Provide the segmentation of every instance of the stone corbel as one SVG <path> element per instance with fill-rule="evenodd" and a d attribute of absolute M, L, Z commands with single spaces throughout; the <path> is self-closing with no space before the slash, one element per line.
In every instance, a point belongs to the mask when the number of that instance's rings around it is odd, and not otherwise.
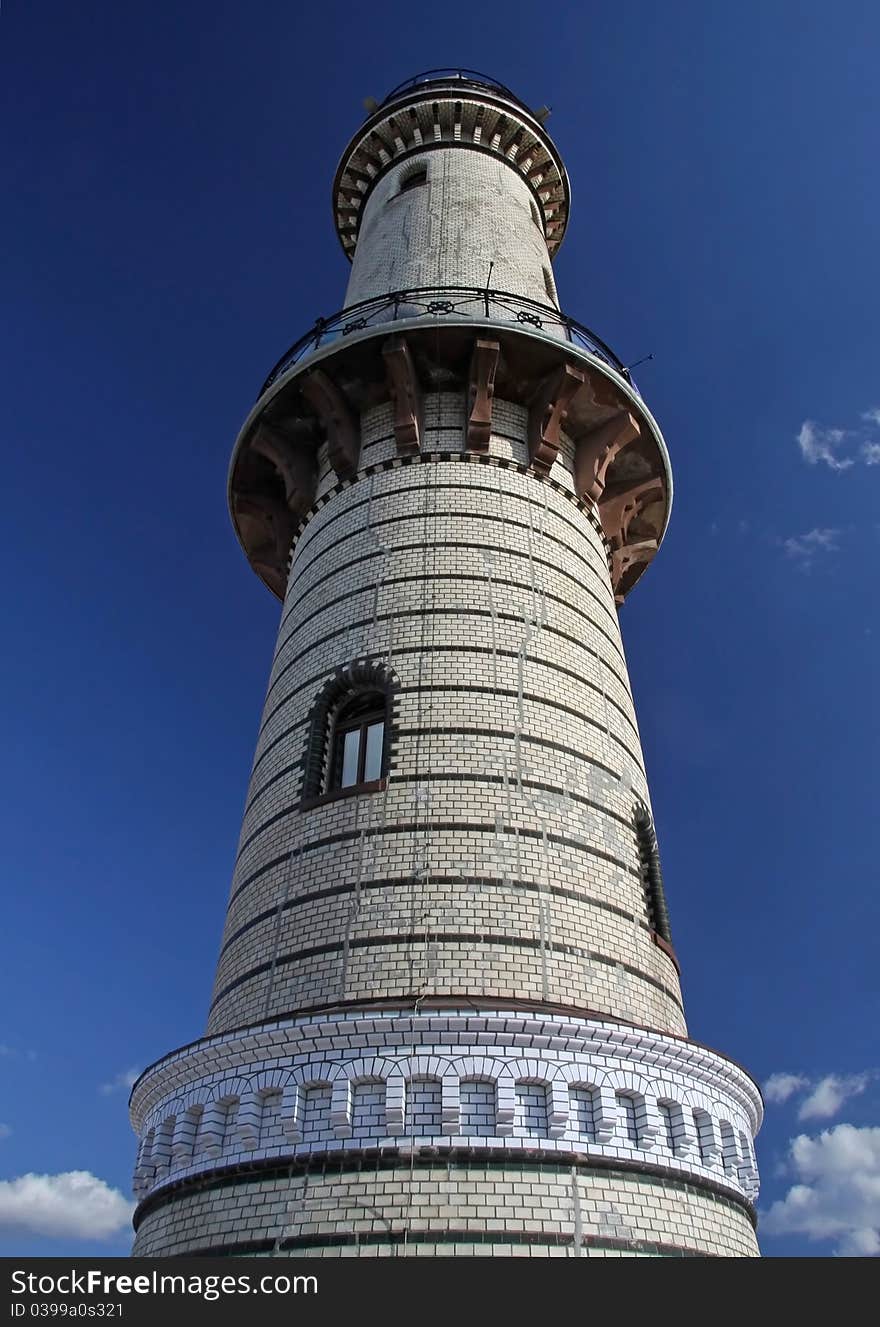
<path fill-rule="evenodd" d="M 468 450 L 488 452 L 490 441 L 495 378 L 500 352 L 499 342 L 476 339 L 471 360 L 469 380 L 466 444 Z"/>
<path fill-rule="evenodd" d="M 280 599 L 285 599 L 287 584 L 287 567 L 273 560 L 268 561 L 258 553 L 248 559 L 253 570 Z"/>
<path fill-rule="evenodd" d="M 286 590 L 287 570 L 287 559 L 296 524 L 295 516 L 279 502 L 273 502 L 270 497 L 261 495 L 254 497 L 236 493 L 233 497 L 233 506 L 237 520 L 243 517 L 258 521 L 267 533 L 265 542 L 251 548 L 249 559 L 254 570 L 283 598 Z"/>
<path fill-rule="evenodd" d="M 530 462 L 537 472 L 544 475 L 548 474 L 557 457 L 560 440 L 560 431 L 573 398 L 585 381 L 585 373 L 568 364 L 562 364 L 542 382 L 529 408 L 528 427 L 528 438 Z"/>
<path fill-rule="evenodd" d="M 358 427 L 343 393 L 324 371 L 316 369 L 304 376 L 300 388 L 301 393 L 317 415 L 326 436 L 330 463 L 339 479 L 347 478 L 355 473 L 359 458 L 360 444 Z"/>
<path fill-rule="evenodd" d="M 578 439 L 575 460 L 575 475 L 576 491 L 579 497 L 598 502 L 603 495 L 608 468 L 620 450 L 640 436 L 640 425 L 630 412 L 624 410 Z"/>
<path fill-rule="evenodd" d="M 316 480 L 314 456 L 304 448 L 290 443 L 265 423 L 261 423 L 250 439 L 250 446 L 252 450 L 271 462 L 283 481 L 287 506 L 297 517 L 307 510 L 314 499 Z"/>
<path fill-rule="evenodd" d="M 649 498 L 661 499 L 663 495 L 663 486 L 660 479 L 655 478 L 622 487 L 616 487 L 610 491 L 606 489 L 599 504 L 599 514 L 605 534 L 614 548 L 620 548 L 626 541 L 630 524 L 633 520 L 648 503 Z"/>
<path fill-rule="evenodd" d="M 393 337 L 382 347 L 393 410 L 393 425 L 398 454 L 409 455 L 420 451 L 422 435 L 422 397 L 414 362 L 408 346 L 403 337 Z"/>
<path fill-rule="evenodd" d="M 296 525 L 296 517 L 287 507 L 265 495 L 260 494 L 252 496 L 246 493 L 235 492 L 233 496 L 233 505 L 236 517 L 245 517 L 258 521 L 266 528 L 270 544 L 277 552 L 281 561 L 285 562 Z"/>
<path fill-rule="evenodd" d="M 627 545 L 612 551 L 611 579 L 616 598 L 618 598 L 618 588 L 625 572 L 634 564 L 651 561 L 658 547 L 658 541 L 654 539 L 648 539 L 635 544 Z"/>

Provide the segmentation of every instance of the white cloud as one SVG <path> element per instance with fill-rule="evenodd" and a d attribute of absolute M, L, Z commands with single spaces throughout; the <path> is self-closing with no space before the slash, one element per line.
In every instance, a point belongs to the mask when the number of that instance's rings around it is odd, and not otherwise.
<path fill-rule="evenodd" d="M 132 1068 L 120 1072 L 112 1079 L 100 1085 L 98 1090 L 103 1095 L 108 1095 L 123 1090 L 130 1090 L 134 1083 L 140 1075 L 141 1069 Z"/>
<path fill-rule="evenodd" d="M 773 1104 L 782 1104 L 797 1092 L 802 1090 L 809 1086 L 809 1081 L 804 1075 L 779 1072 L 771 1075 L 763 1085 L 763 1092 L 766 1100 Z"/>
<path fill-rule="evenodd" d="M 39 1175 L 30 1173 L 8 1181 L 0 1181 L 0 1229 L 51 1237 L 68 1237 L 78 1239 L 104 1239 L 122 1232 L 130 1222 L 133 1206 L 121 1193 L 87 1171 L 71 1171 L 53 1175 Z"/>
<path fill-rule="evenodd" d="M 860 1228 L 847 1233 L 840 1242 L 838 1249 L 839 1256 L 858 1257 L 870 1257 L 880 1255 L 880 1234 L 876 1229 Z"/>
<path fill-rule="evenodd" d="M 10 1126 L 4 1123 L 0 1123 L 0 1140 L 8 1138 L 13 1132 Z"/>
<path fill-rule="evenodd" d="M 810 465 L 823 463 L 833 470 L 841 471 L 851 468 L 859 460 L 868 466 L 880 465 L 880 443 L 871 436 L 872 430 L 863 428 L 865 424 L 875 427 L 880 426 L 880 407 L 873 407 L 861 413 L 862 424 L 853 429 L 822 426 L 811 420 L 805 420 L 802 424 L 796 438 L 803 459 Z"/>
<path fill-rule="evenodd" d="M 762 1230 L 769 1234 L 803 1234 L 811 1241 L 834 1240 L 836 1253 L 843 1256 L 870 1256 L 880 1252 L 880 1128 L 840 1124 L 813 1137 L 802 1134 L 790 1141 L 788 1158 L 789 1169 L 796 1181 L 783 1199 L 774 1203 L 763 1217 Z"/>
<path fill-rule="evenodd" d="M 829 1119 L 838 1112 L 846 1100 L 862 1093 L 870 1080 L 872 1075 L 864 1074 L 847 1076 L 827 1075 L 814 1085 L 810 1094 L 801 1105 L 798 1112 L 798 1120 Z"/>
<path fill-rule="evenodd" d="M 840 550 L 837 541 L 840 531 L 836 529 L 822 528 L 815 528 L 804 534 L 783 540 L 783 546 L 787 555 L 800 561 L 804 565 L 810 565 L 816 554 L 832 553 Z"/>
<path fill-rule="evenodd" d="M 17 1048 L 5 1043 L 0 1043 L 0 1058 L 17 1056 L 21 1053 Z M 29 1049 L 23 1052 L 28 1061 L 33 1061 L 37 1059 L 37 1052 L 33 1050 Z"/>
<path fill-rule="evenodd" d="M 763 1085 L 763 1091 L 766 1101 L 771 1104 L 783 1104 L 795 1095 L 807 1093 L 798 1110 L 798 1120 L 829 1119 L 838 1112 L 847 1100 L 862 1093 L 871 1081 L 877 1077 L 876 1071 L 869 1071 L 858 1074 L 846 1075 L 830 1074 L 814 1081 L 805 1075 L 780 1072 L 772 1074 Z"/>
<path fill-rule="evenodd" d="M 815 465 L 822 461 L 833 470 L 844 470 L 855 464 L 851 458 L 840 459 L 835 453 L 846 436 L 846 431 L 839 428 L 824 428 L 809 420 L 804 420 L 797 436 L 797 441 L 802 455 L 808 464 Z"/>

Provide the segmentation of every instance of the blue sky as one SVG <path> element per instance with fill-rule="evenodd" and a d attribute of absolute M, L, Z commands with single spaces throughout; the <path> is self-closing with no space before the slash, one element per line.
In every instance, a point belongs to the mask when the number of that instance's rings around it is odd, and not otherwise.
<path fill-rule="evenodd" d="M 562 305 L 630 361 L 654 352 L 637 377 L 671 449 L 677 495 L 665 547 L 622 611 L 692 1035 L 743 1061 L 772 1094 L 760 1143 L 764 1253 L 803 1256 L 880 1251 L 880 1121 L 876 776 L 880 617 L 871 577 L 880 551 L 880 383 L 878 373 L 877 5 L 783 0 L 561 3 L 548 21 L 535 5 L 297 4 L 46 0 L 0 13 L 4 146 L 2 411 L 5 447 L 2 809 L 5 925 L 0 970 L 0 1254 L 122 1253 L 134 1142 L 127 1123 L 125 1075 L 202 1033 L 278 608 L 240 556 L 225 510 L 225 473 L 232 442 L 265 374 L 292 339 L 341 305 L 347 267 L 330 223 L 330 185 L 340 152 L 363 115 L 361 102 L 425 67 L 452 64 L 487 70 L 532 104 L 553 106 L 549 125 L 573 179 L 573 218 L 555 269 Z"/>

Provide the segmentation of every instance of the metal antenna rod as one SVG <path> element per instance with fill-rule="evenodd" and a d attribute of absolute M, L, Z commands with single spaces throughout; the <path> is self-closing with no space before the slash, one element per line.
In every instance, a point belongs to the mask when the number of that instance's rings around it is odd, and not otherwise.
<path fill-rule="evenodd" d="M 645 356 L 631 364 L 626 366 L 624 370 L 626 372 L 630 372 L 632 368 L 636 367 L 641 364 L 655 358 L 654 354 L 652 353 Z"/>

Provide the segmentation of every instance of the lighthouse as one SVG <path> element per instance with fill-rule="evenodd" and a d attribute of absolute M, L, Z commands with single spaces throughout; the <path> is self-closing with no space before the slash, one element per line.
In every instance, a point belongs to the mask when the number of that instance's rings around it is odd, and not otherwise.
<path fill-rule="evenodd" d="M 569 224 L 568 174 L 539 112 L 493 79 L 469 70 L 434 70 L 403 83 L 370 111 L 344 151 L 332 186 L 333 220 L 351 272 L 340 312 L 316 319 L 271 369 L 235 441 L 227 484 L 232 527 L 256 576 L 280 602 L 280 624 L 255 751 L 205 1035 L 158 1060 L 135 1083 L 129 1109 L 138 1140 L 134 1253 L 143 1256 L 756 1256 L 754 1139 L 763 1112 L 756 1084 L 734 1060 L 689 1038 L 650 796 L 617 614 L 661 546 L 673 502 L 671 465 L 662 432 L 628 369 L 557 293 L 552 264 Z"/>

